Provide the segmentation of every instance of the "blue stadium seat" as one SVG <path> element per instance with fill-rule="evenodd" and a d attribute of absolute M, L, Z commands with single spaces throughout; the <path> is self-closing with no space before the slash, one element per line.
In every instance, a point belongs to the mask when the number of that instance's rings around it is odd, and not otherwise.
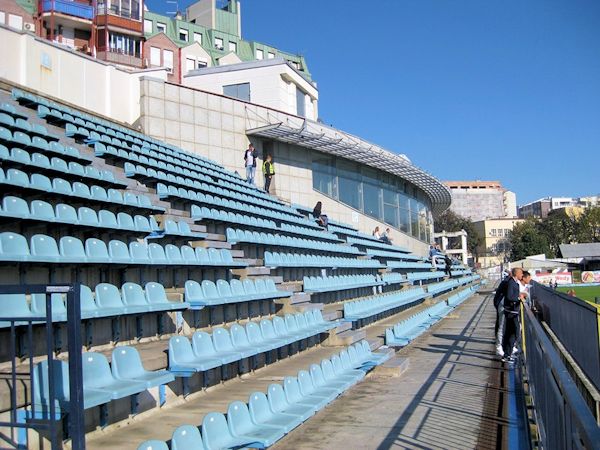
<path fill-rule="evenodd" d="M 119 290 L 116 286 L 108 283 L 99 283 L 95 289 L 95 298 L 97 306 L 107 315 L 131 314 L 148 312 L 149 308 L 144 304 L 135 304 L 127 305 L 124 303 Z"/>
<path fill-rule="evenodd" d="M 148 253 L 148 247 L 145 243 L 141 243 L 136 241 L 132 241 L 129 245 L 129 252 L 131 257 L 132 263 L 141 264 L 150 264 Z"/>
<path fill-rule="evenodd" d="M 197 426 L 189 425 L 181 425 L 173 432 L 171 440 L 171 450 L 203 450 L 205 449 L 200 431 Z"/>
<path fill-rule="evenodd" d="M 126 346 L 121 346 L 113 350 L 111 367 L 114 378 L 120 380 L 139 382 L 145 383 L 145 387 L 150 388 L 161 385 L 170 383 L 174 380 L 174 376 L 166 370 L 153 371 L 148 371 L 144 369 L 139 353 L 134 347 Z"/>
<path fill-rule="evenodd" d="M 145 286 L 145 294 L 147 302 L 152 310 L 163 310 L 165 311 L 186 309 L 190 306 L 184 302 L 175 302 L 168 300 L 167 295 L 163 286 L 164 285 L 154 282 L 148 282 Z"/>
<path fill-rule="evenodd" d="M 339 380 L 340 381 L 332 380 L 326 380 L 321 366 L 317 364 L 311 364 L 309 369 L 311 378 L 313 383 L 316 387 L 323 388 L 335 389 L 338 393 L 342 393 L 348 387 L 346 382 Z"/>
<path fill-rule="evenodd" d="M 41 262 L 57 262 L 61 259 L 56 241 L 52 237 L 41 234 L 36 234 L 31 237 L 30 244 L 30 251 L 31 253 L 30 260 Z"/>
<path fill-rule="evenodd" d="M 227 412 L 227 421 L 231 434 L 238 439 L 248 439 L 254 443 L 259 443 L 260 447 L 265 448 L 271 446 L 285 435 L 285 431 L 281 428 L 269 425 L 256 425 L 252 420 L 247 405 L 240 401 L 235 401 L 229 404 Z"/>
<path fill-rule="evenodd" d="M 248 400 L 250 417 L 254 423 L 263 426 L 272 426 L 282 428 L 286 434 L 297 427 L 303 422 L 303 418 L 297 415 L 275 412 L 271 409 L 266 395 L 261 392 L 253 392 L 249 397 L 249 402 Z"/>
<path fill-rule="evenodd" d="M 50 297 L 52 313 L 52 322 L 65 322 L 67 319 L 67 311 L 62 294 L 52 293 Z M 40 317 L 46 317 L 46 294 L 31 294 L 31 311 L 33 315 Z"/>
<path fill-rule="evenodd" d="M 244 447 L 254 443 L 251 438 L 243 437 L 236 437 L 232 435 L 229 429 L 226 418 L 223 414 L 215 412 L 210 412 L 203 418 L 202 425 L 202 435 L 205 448 L 209 450 L 236 448 Z"/>
<path fill-rule="evenodd" d="M 286 399 L 291 405 L 304 405 L 312 407 L 317 411 L 326 406 L 329 402 L 327 398 L 311 395 L 303 395 L 300 389 L 299 383 L 297 377 L 285 376 L 283 383 L 283 387 Z"/>
<path fill-rule="evenodd" d="M 242 358 L 246 358 L 257 354 L 257 351 L 253 349 L 245 349 L 242 351 L 236 348 L 233 344 L 229 331 L 224 328 L 220 327 L 215 327 L 212 334 L 212 338 L 214 346 L 218 354 L 223 353 L 240 353 Z"/>
<path fill-rule="evenodd" d="M 337 397 L 339 393 L 337 389 L 326 387 L 319 387 L 315 385 L 309 372 L 305 370 L 300 370 L 297 375 L 298 385 L 301 393 L 303 397 L 312 397 L 325 399 L 326 403 L 329 403 Z"/>
<path fill-rule="evenodd" d="M 314 415 L 317 410 L 316 406 L 303 403 L 290 403 L 287 398 L 283 388 L 280 384 L 273 384 L 275 383 L 269 385 L 267 393 L 268 402 L 271 409 L 274 413 L 279 413 L 298 417 L 302 422 Z"/>
<path fill-rule="evenodd" d="M 79 224 L 83 225 L 92 226 L 96 227 L 99 226 L 99 220 L 96 211 L 90 208 L 86 207 L 80 207 L 78 210 L 78 220 Z"/>
<path fill-rule="evenodd" d="M 107 263 L 111 261 L 109 256 L 107 247 L 104 241 L 96 238 L 90 238 L 85 241 L 85 247 L 87 259 L 91 262 L 102 263 Z"/>
<path fill-rule="evenodd" d="M 23 294 L 2 294 L 0 297 L 0 302 L 2 305 L 2 312 L 8 317 L 15 317 L 29 319 L 36 317 L 32 312 L 29 306 L 28 307 L 26 296 Z M 3 327 L 10 326 L 10 322 L 0 322 Z M 27 322 L 15 322 L 15 325 L 20 325 L 27 324 Z"/>
<path fill-rule="evenodd" d="M 169 371 L 173 372 L 176 376 L 189 376 L 194 373 L 209 370 L 221 366 L 222 364 L 221 360 L 216 358 L 212 359 L 204 358 L 195 354 L 188 338 L 183 336 L 172 336 L 169 341 L 168 351 Z"/>
<path fill-rule="evenodd" d="M 26 201 L 20 198 L 13 196 L 5 196 L 2 201 L 2 211 L 1 215 L 5 216 L 19 218 L 24 219 L 30 217 L 29 205 Z"/>
<path fill-rule="evenodd" d="M 192 339 L 193 351 L 196 356 L 204 358 L 220 360 L 221 364 L 228 364 L 242 359 L 242 354 L 236 351 L 228 351 L 222 350 L 218 351 L 215 347 L 212 337 L 207 333 L 200 331 L 198 331 L 193 334 Z"/>
<path fill-rule="evenodd" d="M 147 440 L 140 444 L 137 448 L 137 450 L 169 450 L 169 448 L 167 444 L 163 441 L 157 440 Z M 170 450 L 174 450 L 173 448 Z"/>
<path fill-rule="evenodd" d="M 61 259 L 62 261 L 67 262 L 73 263 L 84 262 L 87 260 L 83 244 L 79 239 L 74 237 L 68 236 L 62 236 L 59 242 L 59 248 Z"/>
<path fill-rule="evenodd" d="M 137 381 L 126 380 L 117 380 L 113 375 L 106 358 L 102 353 L 86 352 L 82 354 L 82 369 L 84 391 L 88 389 L 98 390 L 108 392 L 111 394 L 112 399 L 117 399 L 140 393 L 146 390 L 146 383 Z"/>
<path fill-rule="evenodd" d="M 129 264 L 131 261 L 131 259 L 127 245 L 123 242 L 118 240 L 110 240 L 108 247 L 109 258 L 112 263 L 118 263 Z"/>

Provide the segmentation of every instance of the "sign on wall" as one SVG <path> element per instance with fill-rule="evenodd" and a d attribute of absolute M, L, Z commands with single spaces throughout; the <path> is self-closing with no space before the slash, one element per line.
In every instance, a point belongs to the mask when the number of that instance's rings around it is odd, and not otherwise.
<path fill-rule="evenodd" d="M 581 281 L 584 283 L 600 283 L 600 271 L 585 271 L 581 272 Z"/>
<path fill-rule="evenodd" d="M 554 284 L 555 282 L 559 285 L 564 284 L 572 284 L 573 280 L 572 279 L 572 275 L 570 272 L 550 273 L 536 273 L 531 276 L 536 281 L 541 284 L 545 284 L 546 285 L 550 283 L 550 282 Z"/>

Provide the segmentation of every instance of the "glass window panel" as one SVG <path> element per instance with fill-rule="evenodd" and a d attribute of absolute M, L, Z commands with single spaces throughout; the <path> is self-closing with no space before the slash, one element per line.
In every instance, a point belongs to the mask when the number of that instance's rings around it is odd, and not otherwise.
<path fill-rule="evenodd" d="M 407 234 L 411 234 L 411 228 L 410 215 L 408 211 L 409 210 L 401 209 L 399 211 L 399 217 L 400 221 L 399 226 L 400 230 L 406 233 Z"/>
<path fill-rule="evenodd" d="M 339 200 L 344 203 L 356 209 L 360 210 L 361 208 L 360 199 L 361 195 L 360 188 L 360 183 L 357 179 L 352 179 L 340 176 L 338 176 L 338 190 Z"/>
<path fill-rule="evenodd" d="M 385 222 L 397 228 L 399 227 L 398 212 L 398 208 L 394 206 L 391 206 L 387 204 L 384 204 L 384 222 Z"/>
<path fill-rule="evenodd" d="M 419 218 L 418 214 L 412 213 L 411 214 L 411 226 L 412 236 L 416 237 L 417 239 L 419 236 Z"/>
<path fill-rule="evenodd" d="M 399 204 L 400 208 L 402 208 L 406 210 L 410 210 L 409 199 L 405 194 L 400 194 L 398 195 L 399 199 Z"/>
<path fill-rule="evenodd" d="M 364 210 L 365 214 L 378 219 L 382 219 L 381 205 L 380 198 L 380 190 L 379 186 L 369 183 L 363 183 L 362 187 L 363 189 L 363 200 Z"/>
<path fill-rule="evenodd" d="M 312 164 L 313 180 L 313 188 L 318 191 L 335 198 L 334 187 L 334 172 L 331 158 L 319 158 L 321 159 L 314 160 Z"/>

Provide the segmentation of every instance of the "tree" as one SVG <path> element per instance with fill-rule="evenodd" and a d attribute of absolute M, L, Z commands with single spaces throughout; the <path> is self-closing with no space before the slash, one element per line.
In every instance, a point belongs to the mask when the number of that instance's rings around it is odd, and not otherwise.
<path fill-rule="evenodd" d="M 534 219 L 528 219 L 525 221 L 515 225 L 510 235 L 509 240 L 511 251 L 510 257 L 512 261 L 524 259 L 528 256 L 538 254 L 545 254 L 552 257 L 552 252 L 550 244 L 545 233 L 541 231 L 541 222 Z"/>
<path fill-rule="evenodd" d="M 434 220 L 434 230 L 437 232 L 445 231 L 450 232 L 454 232 L 463 230 L 467 232 L 467 249 L 471 254 L 476 255 L 477 253 L 477 248 L 482 244 L 483 240 L 481 236 L 476 231 L 472 221 L 464 217 L 463 217 L 448 209 Z"/>
<path fill-rule="evenodd" d="M 577 237 L 577 242 L 600 242 L 600 207 L 588 207 L 579 219 L 579 223 Z"/>

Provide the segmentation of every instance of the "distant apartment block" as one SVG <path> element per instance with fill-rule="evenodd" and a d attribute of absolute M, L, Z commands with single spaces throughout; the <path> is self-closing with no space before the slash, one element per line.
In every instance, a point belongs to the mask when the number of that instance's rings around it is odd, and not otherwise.
<path fill-rule="evenodd" d="M 481 181 L 449 181 L 443 182 L 450 188 L 452 195 L 452 204 L 450 209 L 457 214 L 473 221 L 478 221 L 495 218 L 507 218 L 517 217 L 516 197 L 514 192 L 510 191 L 503 187 L 499 181 Z"/>
<path fill-rule="evenodd" d="M 596 206 L 600 206 L 600 195 L 593 195 L 595 196 L 577 197 L 547 197 L 519 206 L 518 211 L 519 218 L 545 218 L 552 212 L 560 209 L 576 207 L 583 208 Z"/>

